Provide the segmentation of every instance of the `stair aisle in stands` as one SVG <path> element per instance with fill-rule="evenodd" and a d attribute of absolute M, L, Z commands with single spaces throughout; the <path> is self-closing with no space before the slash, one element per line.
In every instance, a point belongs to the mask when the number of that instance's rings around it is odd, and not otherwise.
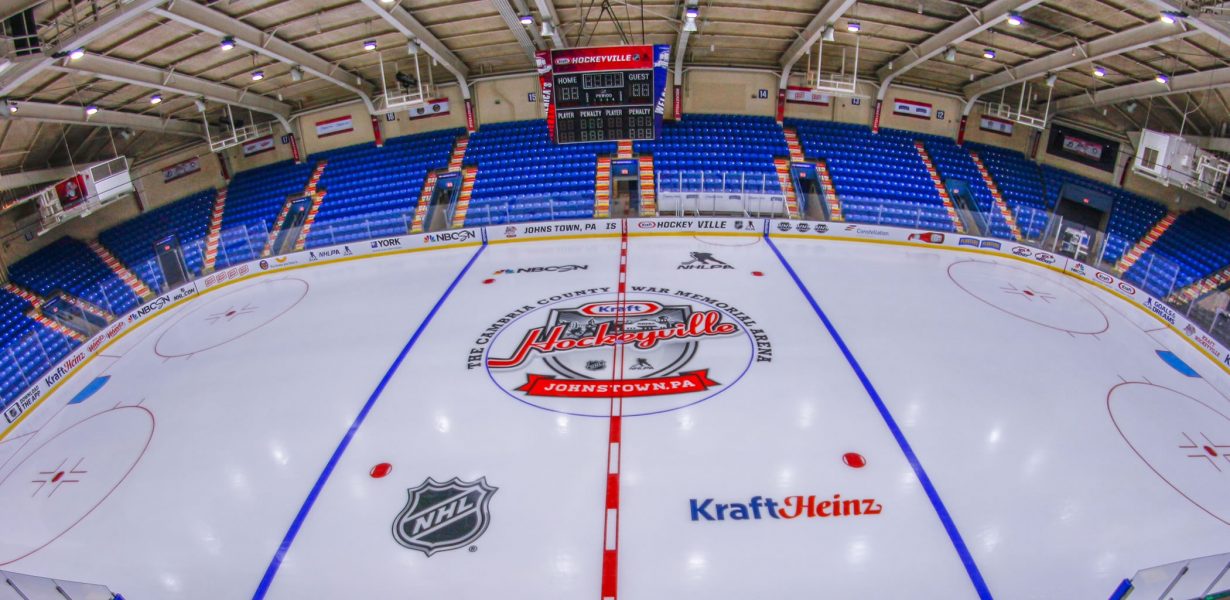
<path fill-rule="evenodd" d="M 221 228 L 226 202 L 226 188 L 222 188 L 217 194 L 211 212 L 208 233 L 206 239 L 202 273 L 213 273 L 220 243 Z"/>
<path fill-rule="evenodd" d="M 96 240 L 88 240 L 85 245 L 100 258 L 103 262 L 134 294 L 143 299 L 152 295 L 151 290 L 129 270 L 108 250 Z"/>
<path fill-rule="evenodd" d="M 1124 273 L 1136 263 L 1140 258 L 1174 223 L 1179 214 L 1174 211 L 1170 211 L 1149 230 L 1133 247 L 1123 254 L 1116 266 L 1119 273 Z"/>
<path fill-rule="evenodd" d="M 611 178 L 611 159 L 607 156 L 599 156 L 597 160 L 595 187 L 595 193 L 594 218 L 608 218 L 610 214 Z"/>
<path fill-rule="evenodd" d="M 922 141 L 915 141 L 915 147 L 926 168 L 935 187 L 936 192 L 942 200 L 943 205 L 951 220 L 954 228 L 958 233 L 965 233 L 965 228 L 958 217 L 956 210 L 948 193 L 944 186 L 932 161 Z"/>
<path fill-rule="evenodd" d="M 819 158 L 816 162 L 817 174 L 824 199 L 828 207 L 829 220 L 833 221 L 840 222 L 845 220 L 843 215 L 840 201 L 835 188 L 825 160 Z"/>
<path fill-rule="evenodd" d="M 1020 230 L 1012 213 L 990 173 L 981 159 L 977 151 L 970 149 L 969 154 L 985 184 L 993 197 L 994 206 L 1010 229 L 1013 240 L 1018 241 L 1022 239 Z"/>
<path fill-rule="evenodd" d="M 424 222 L 431 199 L 434 193 L 436 183 L 438 175 L 433 172 L 426 176 L 419 198 L 417 202 L 412 222 L 411 233 L 422 233 L 424 230 Z"/>
<path fill-rule="evenodd" d="M 44 302 L 43 298 L 12 283 L 8 283 L 3 287 L 6 291 L 19 297 L 29 303 L 33 308 L 26 313 L 26 316 L 45 327 L 72 339 L 78 342 L 83 342 L 86 338 L 79 333 L 42 314 L 40 309 Z M 65 294 L 65 299 L 69 301 L 69 296 Z"/>
<path fill-rule="evenodd" d="M 472 166 L 463 167 L 462 184 L 461 190 L 459 191 L 454 212 L 451 228 L 459 228 L 463 227 L 466 219 L 474 186 L 478 171 L 478 167 Z"/>
<path fill-rule="evenodd" d="M 639 164 L 640 194 L 640 217 L 653 217 L 658 216 L 656 200 L 654 169 L 654 161 L 652 156 L 646 155 L 641 155 L 638 160 Z"/>
<path fill-rule="evenodd" d="M 785 158 L 777 158 L 774 162 L 779 184 L 784 193 L 787 212 L 788 219 L 797 219 L 800 217 L 796 191 L 790 171 L 790 162 Z"/>

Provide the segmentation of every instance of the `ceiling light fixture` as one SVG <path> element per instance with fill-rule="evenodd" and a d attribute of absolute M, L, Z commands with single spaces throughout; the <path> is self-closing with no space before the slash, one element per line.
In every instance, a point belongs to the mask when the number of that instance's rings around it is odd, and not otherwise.
<path fill-rule="evenodd" d="M 527 13 L 519 16 L 519 20 L 522 25 L 527 27 L 534 25 L 534 21 L 533 16 Z"/>
<path fill-rule="evenodd" d="M 363 42 L 363 46 L 364 50 L 369 51 L 374 51 L 377 47 L 377 42 L 374 40 L 367 40 Z"/>
<path fill-rule="evenodd" d="M 256 70 L 251 73 L 251 77 L 253 81 L 261 81 L 264 77 L 264 73 L 260 70 Z"/>
<path fill-rule="evenodd" d="M 1106 73 L 1105 69 L 1099 66 L 1095 66 L 1092 71 L 1093 76 L 1100 78 L 1105 77 Z"/>
<path fill-rule="evenodd" d="M 18 110 L 18 105 L 16 102 L 10 101 L 7 103 L 8 107 L 8 111 L 11 113 L 16 113 Z"/>
<path fill-rule="evenodd" d="M 1023 25 L 1024 21 L 1020 14 L 1016 12 L 1009 12 L 1006 19 L 1009 25 L 1014 26 L 1018 26 Z"/>
<path fill-rule="evenodd" d="M 95 114 L 99 111 L 98 107 L 94 105 L 88 105 L 85 109 L 85 113 L 87 116 L 91 116 Z"/>
<path fill-rule="evenodd" d="M 234 48 L 235 44 L 233 37 L 227 36 L 222 39 L 220 43 L 220 47 L 222 51 L 228 51 Z"/>
<path fill-rule="evenodd" d="M 161 95 L 157 94 L 151 95 L 149 100 L 150 104 L 154 104 L 155 105 L 161 103 L 162 99 Z"/>
<path fill-rule="evenodd" d="M 70 51 L 69 58 L 72 60 L 78 60 L 82 58 L 85 54 L 85 50 L 82 48 L 78 48 Z"/>
<path fill-rule="evenodd" d="M 984 48 L 983 53 L 984 58 L 989 59 L 995 59 L 997 55 L 995 50 L 991 48 Z"/>
<path fill-rule="evenodd" d="M 1155 76 L 1154 80 L 1159 83 L 1163 85 L 1169 83 L 1169 77 L 1162 73 L 1160 73 Z"/>
<path fill-rule="evenodd" d="M 949 47 L 945 52 L 944 56 L 944 60 L 948 62 L 955 62 L 957 55 L 955 48 Z"/>
<path fill-rule="evenodd" d="M 856 21 L 849 21 L 847 24 L 847 31 L 854 33 L 860 32 L 861 28 L 860 23 Z"/>
<path fill-rule="evenodd" d="M 1173 24 L 1177 21 L 1186 17 L 1185 13 L 1174 11 L 1163 11 L 1160 16 L 1160 20 L 1164 23 L 1169 24 Z"/>
<path fill-rule="evenodd" d="M 697 6 L 686 6 L 684 13 L 684 20 L 683 31 L 691 33 L 697 31 L 696 19 L 699 17 L 699 10 Z"/>

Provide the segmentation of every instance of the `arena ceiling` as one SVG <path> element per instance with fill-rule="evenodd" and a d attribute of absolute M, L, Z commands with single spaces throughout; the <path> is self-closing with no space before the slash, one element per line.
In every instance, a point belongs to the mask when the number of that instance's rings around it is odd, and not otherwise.
<path fill-rule="evenodd" d="M 1049 94 L 1064 117 L 1109 130 L 1130 131 L 1147 127 L 1204 136 L 1226 136 L 1230 111 L 1230 2 L 1219 0 L 780 0 L 119 0 L 0 0 L 0 18 L 33 7 L 43 55 L 16 57 L 12 39 L 5 40 L 0 96 L 18 104 L 19 111 L 0 110 L 0 174 L 104 159 L 119 153 L 140 160 L 192 142 L 203 126 L 196 99 L 205 98 L 208 120 L 221 121 L 228 102 L 237 118 L 249 122 L 291 117 L 297 112 L 375 95 L 380 88 L 379 60 L 413 70 L 406 41 L 417 39 L 425 78 L 441 83 L 532 72 L 534 49 L 630 43 L 686 44 L 683 67 L 726 67 L 780 73 L 788 63 L 800 74 L 816 64 L 816 44 L 832 26 L 832 41 L 824 42 L 823 71 L 830 72 L 851 64 L 857 35 L 860 80 L 910 86 L 1015 105 L 1027 79 L 1035 112 L 1042 112 Z M 694 32 L 685 31 L 685 10 L 691 3 L 698 11 Z M 227 35 L 236 43 L 230 51 L 220 48 Z M 78 60 L 66 55 L 79 47 L 86 51 Z M 87 118 L 83 107 L 93 105 L 100 111 Z M 366 40 L 376 40 L 376 52 L 363 48 Z"/>

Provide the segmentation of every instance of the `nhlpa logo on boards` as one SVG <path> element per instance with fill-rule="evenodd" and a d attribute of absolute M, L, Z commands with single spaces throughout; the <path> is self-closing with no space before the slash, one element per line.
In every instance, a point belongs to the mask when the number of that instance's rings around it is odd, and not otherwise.
<path fill-rule="evenodd" d="M 801 496 L 788 496 L 780 501 L 770 497 L 753 496 L 746 502 L 716 503 L 713 498 L 689 499 L 689 512 L 691 521 L 760 520 L 765 518 L 790 520 L 800 518 L 854 517 L 882 514 L 883 506 L 873 498 L 842 499 L 840 494 L 834 494 L 831 499 L 818 500 L 816 495 Z"/>
<path fill-rule="evenodd" d="M 734 269 L 734 267 L 716 258 L 712 253 L 696 252 L 689 253 L 690 259 L 678 265 L 677 270 L 731 269 Z"/>
<path fill-rule="evenodd" d="M 457 477 L 445 482 L 438 482 L 429 477 L 417 487 L 408 489 L 408 502 L 395 519 L 392 530 L 393 538 L 404 547 L 423 552 L 429 557 L 435 553 L 459 548 L 468 545 L 483 535 L 490 523 L 489 503 L 497 488 L 488 484 L 483 476 L 472 482 L 466 482 Z"/>

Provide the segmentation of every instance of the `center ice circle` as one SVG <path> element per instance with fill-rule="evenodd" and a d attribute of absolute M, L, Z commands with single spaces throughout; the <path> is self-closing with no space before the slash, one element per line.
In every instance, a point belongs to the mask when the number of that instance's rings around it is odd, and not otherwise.
<path fill-rule="evenodd" d="M 634 292 L 621 304 L 613 292 L 546 303 L 513 319 L 492 336 L 484 354 L 484 364 L 492 381 L 511 398 L 540 409 L 577 416 L 604 417 L 611 415 L 613 399 L 618 402 L 621 416 L 634 417 L 667 412 L 706 401 L 738 383 L 755 359 L 755 342 L 749 330 L 728 311 L 713 305 L 673 295 Z M 617 341 L 621 321 L 628 341 Z"/>
<path fill-rule="evenodd" d="M 0 566 L 26 557 L 54 542 L 83 520 L 109 497 L 139 462 L 153 436 L 154 422 L 152 414 L 146 408 L 130 406 L 108 410 L 80 421 L 49 439 L 23 459 L 0 483 L 0 530 L 4 539 L 0 546 Z"/>
<path fill-rule="evenodd" d="M 1224 524 L 1230 525 L 1230 416 L 1199 400 L 1170 389 L 1147 383 L 1124 383 L 1113 388 L 1107 398 L 1107 407 L 1114 424 L 1131 450 L 1165 483 L 1197 507 Z"/>
<path fill-rule="evenodd" d="M 1043 272 L 1008 264 L 968 260 L 955 262 L 948 267 L 948 276 L 958 288 L 982 302 L 1002 312 L 1040 326 L 1076 334 L 1098 334 L 1108 330 L 1109 321 L 1103 312 L 1087 299 Z"/>
<path fill-rule="evenodd" d="M 217 347 L 249 334 L 280 317 L 300 302 L 308 293 L 308 283 L 299 279 L 288 278 L 258 282 L 212 298 L 180 318 L 161 334 L 155 345 L 155 352 L 160 356 L 169 358 L 187 356 Z"/>

